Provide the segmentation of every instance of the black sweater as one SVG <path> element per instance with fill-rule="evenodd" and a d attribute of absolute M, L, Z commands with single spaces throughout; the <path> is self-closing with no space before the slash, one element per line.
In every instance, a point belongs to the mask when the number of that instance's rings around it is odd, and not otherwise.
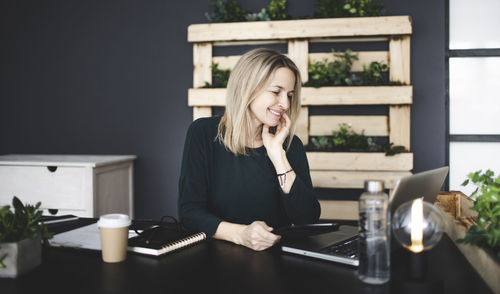
<path fill-rule="evenodd" d="M 303 146 L 299 138 L 295 136 L 287 155 L 289 162 L 297 176 L 292 186 L 289 194 L 284 194 L 280 188 L 274 167 L 266 154 L 266 150 L 264 146 L 250 150 L 250 156 L 236 156 L 225 148 L 216 138 L 220 117 L 198 119 L 192 123 L 188 130 L 185 142 L 179 186 L 179 199 L 178 204 L 180 220 L 189 229 L 205 232 L 209 236 L 213 236 L 220 222 L 224 221 L 246 225 L 256 221 L 263 221 L 275 228 L 293 224 L 313 223 L 318 221 L 320 213 L 320 206 L 313 192 L 308 163 Z"/>

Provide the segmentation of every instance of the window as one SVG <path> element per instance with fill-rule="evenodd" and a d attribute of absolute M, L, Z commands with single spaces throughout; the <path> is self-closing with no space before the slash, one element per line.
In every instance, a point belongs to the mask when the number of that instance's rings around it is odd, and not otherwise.
<path fill-rule="evenodd" d="M 497 14 L 500 9 L 500 0 L 481 0 L 477 1 L 461 0 L 447 0 L 447 52 L 446 59 L 448 74 L 447 85 L 448 89 L 447 102 L 448 119 L 447 136 L 447 159 L 450 167 L 449 182 L 449 189 L 462 191 L 467 194 L 472 193 L 472 187 L 466 188 L 461 186 L 468 173 L 480 170 L 492 169 L 496 175 L 500 175 L 500 35 L 497 31 L 500 27 L 500 19 Z"/>

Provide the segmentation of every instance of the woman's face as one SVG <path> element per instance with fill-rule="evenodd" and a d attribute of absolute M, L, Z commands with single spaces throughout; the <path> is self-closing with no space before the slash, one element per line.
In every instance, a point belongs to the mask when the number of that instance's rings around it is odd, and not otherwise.
<path fill-rule="evenodd" d="M 295 79 L 295 75 L 289 68 L 281 67 L 276 70 L 269 83 L 264 87 L 264 91 L 250 104 L 251 115 L 254 122 L 257 127 L 263 124 L 270 126 L 277 126 L 279 123 L 282 116 L 289 108 L 291 99 L 294 93 Z"/>

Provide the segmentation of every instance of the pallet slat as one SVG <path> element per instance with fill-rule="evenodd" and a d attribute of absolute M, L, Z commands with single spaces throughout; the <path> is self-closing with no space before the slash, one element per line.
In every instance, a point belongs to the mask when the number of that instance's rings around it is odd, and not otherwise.
<path fill-rule="evenodd" d="M 396 37 L 392 37 L 389 42 L 389 47 L 391 67 L 390 68 L 389 77 L 390 81 L 397 82 L 404 84 L 410 84 L 410 36 L 398 36 Z"/>
<path fill-rule="evenodd" d="M 302 105 L 374 105 L 397 104 L 412 104 L 412 86 L 363 86 L 349 87 L 345 87 L 324 87 L 318 88 L 304 87 L 302 91 Z"/>
<path fill-rule="evenodd" d="M 319 200 L 321 211 L 320 219 L 329 220 L 359 220 L 359 205 L 358 201 L 329 200 Z"/>
<path fill-rule="evenodd" d="M 301 78 L 303 83 L 307 82 L 308 78 L 309 51 L 309 46 L 307 40 L 290 40 L 288 43 L 288 57 L 295 63 L 299 70 Z"/>
<path fill-rule="evenodd" d="M 411 122 L 410 117 L 411 113 L 409 105 L 398 105 L 396 106 L 389 106 L 389 141 L 395 145 L 400 145 L 404 146 L 408 150 L 410 150 L 410 132 Z"/>
<path fill-rule="evenodd" d="M 310 170 L 336 170 L 359 171 L 409 171 L 413 169 L 413 153 L 402 153 L 391 156 L 387 156 L 383 153 L 373 152 L 374 153 L 362 152 L 307 152 L 306 154 L 309 162 Z"/>
<path fill-rule="evenodd" d="M 339 124 L 346 123 L 351 125 L 351 129 L 357 133 L 363 133 L 367 136 L 389 136 L 388 125 L 388 116 L 379 116 L 375 115 L 371 116 L 359 116 L 337 115 L 318 115 L 309 117 L 309 136 L 331 136 L 333 131 L 339 130 Z"/>
<path fill-rule="evenodd" d="M 301 107 L 301 111 L 300 112 L 299 117 L 296 123 L 296 129 L 295 134 L 299 137 L 303 144 L 303 145 L 307 145 L 309 137 L 308 133 L 309 125 L 309 112 L 307 107 Z"/>
<path fill-rule="evenodd" d="M 321 19 L 297 20 L 271 21 L 253 22 L 225 23 L 196 24 L 188 26 L 188 42 L 236 41 L 249 40 L 284 39 L 356 36 L 401 35 L 412 34 L 412 28 L 411 20 L 409 16 L 386 16 L 384 17 L 331 18 Z"/>
<path fill-rule="evenodd" d="M 359 86 L 355 87 L 324 87 L 318 88 L 302 87 L 302 106 L 313 105 L 369 105 L 412 104 L 412 86 Z M 220 88 L 216 89 L 188 89 L 188 106 L 225 106 L 225 89 Z"/>
<path fill-rule="evenodd" d="M 313 186 L 316 188 L 339 188 L 360 189 L 364 187 L 364 181 L 367 179 L 375 179 L 384 181 L 384 187 L 387 189 L 393 189 L 396 181 L 400 178 L 406 176 L 411 175 L 411 172 L 383 171 L 374 172 L 356 171 L 318 171 L 312 170 L 311 175 Z"/>

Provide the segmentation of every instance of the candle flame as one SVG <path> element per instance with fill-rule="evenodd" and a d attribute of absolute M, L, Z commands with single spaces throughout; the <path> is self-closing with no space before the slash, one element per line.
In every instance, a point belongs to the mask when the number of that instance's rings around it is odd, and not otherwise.
<path fill-rule="evenodd" d="M 411 209 L 411 245 L 409 248 L 412 252 L 417 253 L 422 252 L 424 248 L 423 245 L 423 198 L 418 198 L 413 201 Z"/>

